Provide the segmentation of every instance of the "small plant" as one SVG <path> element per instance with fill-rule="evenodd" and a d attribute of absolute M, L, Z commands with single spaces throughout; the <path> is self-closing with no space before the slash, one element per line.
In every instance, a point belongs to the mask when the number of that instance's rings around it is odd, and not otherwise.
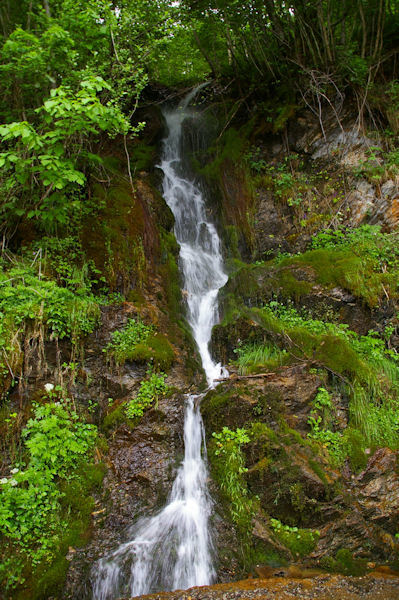
<path fill-rule="evenodd" d="M 146 325 L 139 319 L 129 319 L 126 325 L 123 329 L 116 331 L 112 333 L 112 340 L 105 349 L 106 352 L 115 359 L 116 364 L 121 365 L 127 360 L 134 349 L 139 343 L 145 342 L 155 329 L 153 325 Z"/>
<path fill-rule="evenodd" d="M 75 411 L 71 410 L 66 403 L 62 404 L 55 402 L 37 406 L 33 418 L 29 420 L 23 433 L 25 444 L 30 453 L 30 466 L 39 471 L 47 470 L 51 475 L 67 478 L 79 464 L 80 460 L 84 457 L 93 446 L 96 435 L 96 429 L 93 425 L 82 423 Z"/>
<path fill-rule="evenodd" d="M 343 436 L 340 432 L 334 432 L 329 429 L 324 429 L 322 426 L 322 417 L 320 416 L 311 415 L 307 421 L 311 428 L 311 432 L 307 434 L 309 439 L 319 442 L 322 446 L 326 447 L 330 455 L 331 461 L 334 466 L 340 466 L 344 461 L 346 455 Z"/>
<path fill-rule="evenodd" d="M 63 495 L 59 487 L 60 481 L 69 481 L 75 478 L 78 468 L 86 462 L 89 453 L 93 450 L 97 434 L 96 427 L 80 421 L 76 412 L 71 409 L 66 400 L 63 404 L 52 401 L 35 407 L 34 416 L 28 422 L 22 434 L 29 454 L 28 466 L 18 465 L 11 469 L 9 475 L 0 479 L 0 533 L 3 537 L 4 549 L 13 564 L 13 574 L 0 571 L 0 575 L 7 587 L 21 583 L 23 563 L 19 564 L 15 557 L 28 559 L 34 569 L 42 562 L 51 562 L 58 550 L 59 541 L 65 524 L 61 516 L 61 502 Z"/>
<path fill-rule="evenodd" d="M 244 538 L 249 534 L 251 521 L 254 509 L 253 501 L 248 498 L 248 491 L 244 476 L 247 470 L 243 453 L 241 447 L 249 442 L 250 438 L 247 431 L 242 428 L 237 428 L 234 432 L 225 426 L 221 432 L 212 434 L 214 440 L 212 452 L 214 456 L 213 461 L 221 489 L 229 503 L 230 512 L 233 522 L 240 528 L 243 533 Z"/>
<path fill-rule="evenodd" d="M 238 356 L 236 363 L 238 365 L 240 374 L 246 374 L 255 372 L 261 368 L 265 368 L 271 370 L 277 368 L 286 363 L 289 358 L 288 354 L 285 350 L 281 350 L 276 346 L 268 344 L 248 344 L 239 347 L 234 351 Z"/>
<path fill-rule="evenodd" d="M 128 418 L 133 419 L 142 417 L 145 410 L 155 402 L 156 402 L 170 390 L 165 382 L 166 375 L 163 373 L 154 373 L 148 372 L 149 376 L 149 379 L 142 382 L 136 397 L 131 399 L 126 406 L 126 414 Z"/>
<path fill-rule="evenodd" d="M 317 530 L 314 530 L 288 526 L 289 525 L 283 525 L 278 519 L 270 518 L 270 524 L 278 540 L 290 550 L 294 557 L 303 557 L 309 554 L 316 546 L 321 533 Z"/>
<path fill-rule="evenodd" d="M 262 152 L 260 147 L 253 147 L 244 155 L 244 159 L 248 162 L 247 163 L 251 170 L 258 174 L 267 169 L 268 164 L 262 157 Z"/>

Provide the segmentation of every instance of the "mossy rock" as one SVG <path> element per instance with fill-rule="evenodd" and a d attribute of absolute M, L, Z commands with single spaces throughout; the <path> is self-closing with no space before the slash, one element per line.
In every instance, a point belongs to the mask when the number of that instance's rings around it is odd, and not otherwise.
<path fill-rule="evenodd" d="M 252 414 L 252 405 L 240 401 L 239 391 L 233 388 L 228 388 L 220 386 L 219 387 L 207 393 L 203 399 L 201 405 L 201 411 L 206 427 L 207 434 L 209 435 L 213 432 L 218 432 L 225 426 L 235 428 L 238 422 L 241 426 L 251 418 Z"/>
<path fill-rule="evenodd" d="M 274 534 L 277 540 L 283 545 L 288 548 L 294 557 L 302 558 L 308 555 L 313 551 L 317 544 L 320 534 L 317 530 L 306 529 L 293 526 L 286 526 L 275 520 L 273 521 L 278 524 L 274 528 Z"/>
<path fill-rule="evenodd" d="M 348 576 L 363 576 L 367 571 L 367 565 L 368 559 L 362 559 L 354 558 L 350 550 L 345 548 L 342 548 L 337 551 L 335 558 L 331 557 L 323 557 L 320 562 L 321 566 L 326 569 L 334 572 L 341 573 Z"/>
<path fill-rule="evenodd" d="M 132 361 L 145 364 L 152 363 L 155 367 L 167 372 L 170 369 L 175 357 L 174 351 L 168 339 L 165 335 L 158 333 L 147 338 L 145 342 L 136 345 L 126 354 L 125 361 Z"/>
<path fill-rule="evenodd" d="M 109 433 L 112 430 L 116 428 L 121 424 L 127 421 L 127 416 L 126 418 L 125 410 L 127 402 L 123 402 L 123 403 L 106 415 L 102 423 L 102 428 L 105 433 Z"/>
<path fill-rule="evenodd" d="M 254 420 L 259 420 L 259 406 L 264 407 L 268 407 L 273 403 L 273 409 L 276 414 L 282 410 L 282 397 L 273 391 L 271 395 L 265 393 L 254 385 L 250 386 L 245 384 L 229 383 L 210 391 L 203 399 L 201 405 L 201 411 L 205 422 L 208 435 L 212 432 L 218 432 L 225 426 L 235 430 L 238 427 L 251 427 Z"/>

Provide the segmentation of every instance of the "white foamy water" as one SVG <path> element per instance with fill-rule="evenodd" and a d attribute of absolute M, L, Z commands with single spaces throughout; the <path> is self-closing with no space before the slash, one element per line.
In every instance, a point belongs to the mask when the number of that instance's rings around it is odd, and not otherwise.
<path fill-rule="evenodd" d="M 123 594 L 134 596 L 164 590 L 170 590 L 212 583 L 214 576 L 212 561 L 212 541 L 208 526 L 212 505 L 207 486 L 207 467 L 203 425 L 199 407 L 201 395 L 189 395 L 186 401 L 184 428 L 185 453 L 166 506 L 154 517 L 141 519 L 131 530 L 131 541 L 123 544 L 110 555 L 100 560 L 93 568 L 93 600 L 113 600 Z M 164 173 L 163 194 L 175 217 L 175 234 L 180 247 L 180 264 L 187 303 L 187 317 L 197 344 L 209 386 L 214 386 L 214 380 L 226 374 L 224 369 L 213 361 L 209 349 L 212 328 L 218 321 L 218 291 L 227 281 L 220 249 L 220 239 L 214 226 L 207 217 L 205 201 L 199 186 L 184 174 L 182 155 L 182 125 L 186 118 L 194 119 L 196 114 L 187 107 L 198 90 L 194 90 L 177 109 L 164 113 L 169 132 L 164 141 L 163 157 L 160 167 Z"/>

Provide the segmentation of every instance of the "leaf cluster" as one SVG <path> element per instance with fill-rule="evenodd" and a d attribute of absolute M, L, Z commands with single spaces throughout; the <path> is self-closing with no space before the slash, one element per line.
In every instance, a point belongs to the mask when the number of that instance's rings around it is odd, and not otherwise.
<path fill-rule="evenodd" d="M 79 466 L 93 449 L 97 434 L 96 427 L 82 422 L 66 400 L 63 404 L 51 401 L 45 404 L 36 406 L 34 414 L 23 431 L 23 435 L 29 458 L 27 466 L 22 464 L 10 470 L 10 476 L 0 479 L 0 531 L 6 550 L 10 543 L 19 548 L 19 552 L 30 561 L 34 569 L 42 561 L 50 562 L 57 548 L 63 525 L 60 519 L 60 502 L 63 495 L 58 486 L 60 480 L 73 479 Z M 0 576 L 7 586 L 22 582 L 22 573 L 8 573 L 6 569 L 0 568 Z"/>
<path fill-rule="evenodd" d="M 128 418 L 133 419 L 142 417 L 146 409 L 168 393 L 169 389 L 165 381 L 166 375 L 163 373 L 153 373 L 149 372 L 149 378 L 141 382 L 139 390 L 136 396 L 129 401 L 126 406 L 126 414 Z"/>

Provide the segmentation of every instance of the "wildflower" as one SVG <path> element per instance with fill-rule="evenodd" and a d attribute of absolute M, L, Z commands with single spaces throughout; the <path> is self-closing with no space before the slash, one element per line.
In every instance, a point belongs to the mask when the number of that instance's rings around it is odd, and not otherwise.
<path fill-rule="evenodd" d="M 52 383 L 48 383 L 44 385 L 44 387 L 47 393 L 51 392 L 54 388 L 54 385 Z"/>

